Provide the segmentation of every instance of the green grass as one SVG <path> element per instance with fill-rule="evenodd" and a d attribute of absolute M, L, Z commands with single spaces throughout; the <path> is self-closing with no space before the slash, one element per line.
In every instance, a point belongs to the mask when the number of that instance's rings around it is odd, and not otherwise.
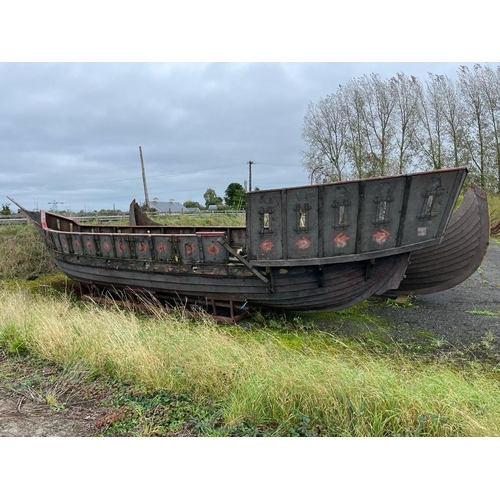
<path fill-rule="evenodd" d="M 116 410 L 100 423 L 102 435 L 203 435 L 232 436 L 236 435 L 309 436 L 500 436 L 500 392 L 498 373 L 488 364 L 473 363 L 456 365 L 427 356 L 408 356 L 396 346 L 388 352 L 368 350 L 364 341 L 344 342 L 342 336 L 318 329 L 306 319 L 263 318 L 259 324 L 250 323 L 245 327 L 214 324 L 210 319 L 191 321 L 153 308 L 149 314 L 138 315 L 118 307 L 105 308 L 72 300 L 66 295 L 43 295 L 3 289 L 0 293 L 0 349 L 13 355 L 29 355 L 55 364 L 68 371 L 75 367 L 91 378 L 99 377 L 123 385 L 115 400 Z M 53 397 L 50 404 L 61 404 L 57 397 Z"/>
<path fill-rule="evenodd" d="M 25 225 L 7 226 L 0 226 L 0 279 L 4 280 L 18 278 L 25 279 L 33 275 L 46 274 L 55 272 L 56 268 L 38 233 L 32 224 L 23 224 Z"/>
<path fill-rule="evenodd" d="M 168 215 L 156 217 L 154 216 L 150 217 L 153 221 L 158 222 L 164 225 L 177 226 L 244 226 L 246 223 L 245 218 L 245 214 L 227 214 L 222 212 L 215 214 L 211 214 L 203 216 L 199 216 L 182 214 L 177 216 L 170 216 Z"/>
<path fill-rule="evenodd" d="M 492 236 L 497 237 L 495 238 L 500 238 L 500 194 L 496 194 L 488 193 L 488 202 L 490 213 L 490 226 L 492 229 Z"/>

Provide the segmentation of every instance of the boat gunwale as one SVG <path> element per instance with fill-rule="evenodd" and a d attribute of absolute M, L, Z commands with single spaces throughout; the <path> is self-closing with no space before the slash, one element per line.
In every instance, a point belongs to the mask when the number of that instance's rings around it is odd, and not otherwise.
<path fill-rule="evenodd" d="M 457 171 L 464 171 L 467 175 L 469 168 L 465 166 L 457 167 L 440 169 L 414 172 L 403 174 L 369 177 L 360 179 L 355 179 L 340 181 L 325 183 L 295 186 L 280 188 L 276 188 L 264 189 L 256 191 L 250 191 L 253 193 L 257 192 L 262 193 L 280 191 L 284 190 L 289 191 L 299 189 L 303 189 L 307 187 L 329 186 L 334 185 L 340 185 L 370 181 L 377 181 L 387 179 L 405 178 L 409 176 L 413 177 L 414 176 L 428 175 L 433 172 L 437 172 L 441 173 Z"/>
<path fill-rule="evenodd" d="M 415 250 L 438 245 L 442 238 L 435 238 L 435 239 L 400 247 L 378 250 L 363 253 L 301 259 L 275 260 L 248 260 L 252 266 L 264 268 L 267 267 L 288 267 L 325 265 L 355 261 L 364 261 L 398 254 L 407 253 Z M 61 230 L 48 227 L 46 219 L 46 213 L 62 220 L 68 221 L 79 227 L 83 227 L 77 221 L 71 218 L 43 210 L 41 210 L 41 226 L 44 231 L 58 234 L 75 235 L 85 235 L 115 237 L 113 236 L 147 238 L 156 236 L 167 237 L 221 237 L 226 235 L 225 231 L 216 232 L 210 231 L 206 232 L 202 231 L 193 233 L 156 233 L 122 232 L 92 232 Z M 148 259 L 131 259 L 135 260 L 154 261 L 154 259 L 150 258 Z M 102 228 L 107 226 L 97 225 L 92 227 Z M 61 252 L 55 249 L 57 253 L 65 254 L 65 252 Z M 228 229 L 233 228 L 228 225 Z M 102 256 L 93 256 L 99 258 Z"/>
<path fill-rule="evenodd" d="M 48 226 L 46 219 L 46 214 L 62 220 L 70 222 L 80 228 L 90 227 L 99 228 L 104 228 L 108 226 L 98 225 L 93 226 L 81 225 L 79 222 L 72 218 L 53 213 L 49 211 L 41 210 L 41 226 L 44 231 L 61 234 L 76 235 L 92 235 L 113 236 L 117 235 L 124 236 L 137 236 L 141 237 L 162 236 L 179 236 L 186 237 L 193 236 L 220 237 L 226 235 L 226 231 L 198 231 L 191 233 L 173 233 L 127 232 L 122 232 L 110 231 L 106 232 L 84 231 L 72 231 L 52 228 Z M 124 226 L 125 229 L 132 226 Z M 233 226 L 227 226 L 230 230 Z M 143 227 L 154 227 L 152 226 L 142 226 Z M 141 226 L 135 226 L 136 227 L 141 228 Z M 225 228 L 221 225 L 221 229 Z"/>

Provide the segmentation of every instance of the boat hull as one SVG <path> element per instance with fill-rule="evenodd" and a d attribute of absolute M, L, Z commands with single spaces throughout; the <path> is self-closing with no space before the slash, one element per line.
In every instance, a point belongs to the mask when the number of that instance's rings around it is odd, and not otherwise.
<path fill-rule="evenodd" d="M 42 211 L 38 214 L 21 209 L 37 226 L 59 269 L 74 280 L 111 289 L 129 289 L 151 293 L 159 297 L 196 301 L 222 301 L 244 305 L 292 311 L 331 311 L 351 306 L 374 295 L 398 289 L 408 266 L 410 253 L 438 245 L 442 239 L 467 172 L 465 167 L 328 184 L 251 192 L 247 193 L 246 226 L 217 227 L 171 226 L 152 224 L 149 218 L 143 218 L 132 201 L 130 226 L 85 225 L 56 213 Z"/>
<path fill-rule="evenodd" d="M 295 311 L 332 311 L 351 306 L 375 294 L 379 294 L 397 285 L 400 281 L 408 264 L 409 254 L 400 254 L 369 261 L 316 266 L 270 269 L 262 274 L 269 279 L 268 285 L 241 265 L 202 265 L 164 264 L 135 261 L 99 259 L 60 253 L 51 251 L 57 266 L 64 274 L 78 282 L 110 288 L 151 292 L 161 298 L 234 302 L 250 306 Z"/>
<path fill-rule="evenodd" d="M 389 291 L 385 294 L 392 296 L 410 294 L 421 295 L 439 292 L 449 289 L 461 283 L 471 276 L 479 267 L 486 253 L 489 242 L 489 213 L 486 193 L 479 186 L 472 185 L 466 193 L 460 205 L 452 215 L 441 244 L 412 252 L 409 265 L 404 278 L 397 289 Z"/>

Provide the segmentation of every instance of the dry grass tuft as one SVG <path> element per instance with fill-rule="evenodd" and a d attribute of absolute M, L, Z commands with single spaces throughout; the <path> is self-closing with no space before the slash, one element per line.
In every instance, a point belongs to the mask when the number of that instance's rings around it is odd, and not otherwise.
<path fill-rule="evenodd" d="M 25 279 L 32 275 L 47 274 L 56 272 L 56 267 L 52 259 L 34 226 L 30 224 L 29 225 L 13 226 L 0 226 L 0 279 L 4 280 L 21 278 Z"/>
<path fill-rule="evenodd" d="M 73 303 L 65 298 L 44 297 L 0 290 L 0 348 L 13 352 L 26 351 L 68 369 L 78 365 L 83 372 L 106 375 L 149 391 L 167 391 L 173 393 L 189 393 L 201 401 L 212 401 L 218 404 L 227 423 L 251 422 L 255 425 L 270 425 L 282 434 L 306 426 L 310 435 L 373 436 L 500 436 L 500 395 L 498 379 L 483 371 L 457 372 L 453 367 L 412 361 L 397 352 L 390 356 L 371 355 L 361 347 L 346 347 L 322 332 L 297 334 L 292 342 L 285 342 L 279 331 L 263 328 L 255 337 L 238 328 L 215 324 L 209 319 L 196 322 L 165 314 L 162 310 L 153 308 L 154 314 L 140 315 L 118 308 L 104 308 L 91 304 Z M 57 405 L 62 400 L 62 393 L 50 395 L 52 404 Z"/>

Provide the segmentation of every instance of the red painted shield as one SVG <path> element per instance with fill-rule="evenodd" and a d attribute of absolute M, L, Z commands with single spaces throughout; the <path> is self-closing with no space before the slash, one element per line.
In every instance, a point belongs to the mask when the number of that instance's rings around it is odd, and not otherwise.
<path fill-rule="evenodd" d="M 260 247 L 263 251 L 267 252 L 271 251 L 274 246 L 274 244 L 270 241 L 267 239 L 260 244 Z"/>
<path fill-rule="evenodd" d="M 333 239 L 333 240 L 337 247 L 344 247 L 347 245 L 347 241 L 351 238 L 341 232 Z"/>
<path fill-rule="evenodd" d="M 195 249 L 194 245 L 190 242 L 186 242 L 184 246 L 184 250 L 187 255 L 192 255 Z"/>
<path fill-rule="evenodd" d="M 380 230 L 373 234 L 373 237 L 376 242 L 380 244 L 384 243 L 390 234 L 390 232 L 382 228 Z"/>
<path fill-rule="evenodd" d="M 210 254 L 214 255 L 218 253 L 219 252 L 219 248 L 212 243 L 207 249 Z"/>
<path fill-rule="evenodd" d="M 304 250 L 308 248 L 311 244 L 311 241 L 307 238 L 303 236 L 303 237 L 296 242 L 294 243 L 300 248 L 298 249 Z"/>

